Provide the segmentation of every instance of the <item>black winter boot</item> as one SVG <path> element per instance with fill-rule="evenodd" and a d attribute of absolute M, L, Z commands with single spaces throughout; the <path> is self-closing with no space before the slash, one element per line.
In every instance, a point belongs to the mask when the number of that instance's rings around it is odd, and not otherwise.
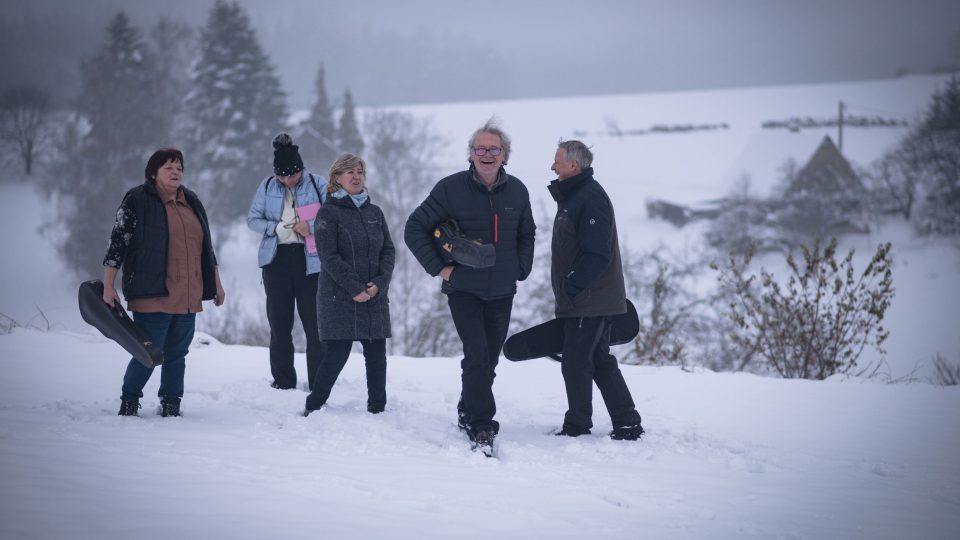
<path fill-rule="evenodd" d="M 120 416 L 138 416 L 138 411 L 141 407 L 137 399 L 129 400 L 123 400 L 122 398 L 120 408 L 118 414 Z"/>
<path fill-rule="evenodd" d="M 614 428 L 609 437 L 614 440 L 618 440 L 635 441 L 640 439 L 642 435 L 645 431 L 640 424 L 622 426 Z"/>
<path fill-rule="evenodd" d="M 162 417 L 177 417 L 181 416 L 180 409 L 180 399 L 172 399 L 170 400 L 161 400 L 161 409 L 160 413 Z"/>
<path fill-rule="evenodd" d="M 592 432 L 588 429 L 576 429 L 564 426 L 558 431 L 554 432 L 554 436 L 558 436 L 577 437 L 583 435 L 588 435 Z"/>

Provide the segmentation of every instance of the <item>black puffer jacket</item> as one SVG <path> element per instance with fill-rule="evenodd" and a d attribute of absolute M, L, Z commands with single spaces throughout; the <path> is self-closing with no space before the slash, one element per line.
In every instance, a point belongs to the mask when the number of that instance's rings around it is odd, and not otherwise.
<path fill-rule="evenodd" d="M 554 180 L 548 188 L 559 206 L 554 224 L 552 243 L 551 279 L 556 301 L 556 317 L 577 317 L 615 315 L 626 312 L 625 290 L 614 210 L 611 201 L 603 188 L 593 177 L 593 169 L 588 167 L 579 174 L 562 181 Z"/>
<path fill-rule="evenodd" d="M 317 306 L 321 340 L 339 339 L 362 340 L 390 338 L 391 334 L 388 293 L 395 261 L 395 249 L 382 210 L 368 199 L 358 208 L 349 196 L 340 199 L 330 196 L 319 212 L 314 224 L 321 264 L 320 280 L 317 299 Z M 373 299 L 362 303 L 354 302 L 353 297 L 367 289 L 367 282 L 376 283 L 379 292 Z"/>
<path fill-rule="evenodd" d="M 496 245 L 496 262 L 494 266 L 480 269 L 461 265 L 456 266 L 449 281 L 443 281 L 442 292 L 447 293 L 455 291 L 467 292 L 483 299 L 501 298 L 516 294 L 516 282 L 526 279 L 532 269 L 534 250 L 535 229 L 528 190 L 522 182 L 501 169 L 498 181 L 490 191 L 475 176 L 472 168 L 452 175 L 439 181 L 425 200 L 408 218 L 405 228 L 404 242 L 430 276 L 436 276 L 445 265 L 440 255 L 433 237 L 434 228 L 439 223 L 451 218 L 456 220 L 465 236 Z"/>
<path fill-rule="evenodd" d="M 118 210 L 108 249 L 103 262 L 104 266 L 122 268 L 122 290 L 126 299 L 164 297 L 169 295 L 166 285 L 167 257 L 169 235 L 166 208 L 153 183 L 148 181 L 131 189 L 126 193 Z M 216 269 L 217 263 L 205 210 L 196 194 L 188 189 L 181 187 L 185 200 L 197 217 L 203 230 L 203 242 L 201 254 L 201 270 L 203 287 L 202 300 L 212 300 L 216 294 Z"/>

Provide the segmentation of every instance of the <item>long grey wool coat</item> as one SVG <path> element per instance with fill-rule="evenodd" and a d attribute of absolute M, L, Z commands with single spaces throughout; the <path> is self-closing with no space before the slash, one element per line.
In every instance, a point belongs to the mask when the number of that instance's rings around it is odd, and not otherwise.
<path fill-rule="evenodd" d="M 350 197 L 336 198 L 331 196 L 320 210 L 314 224 L 321 265 L 317 304 L 321 340 L 359 340 L 391 338 L 388 292 L 395 261 L 395 249 L 382 210 L 368 199 L 358 208 Z M 355 302 L 352 298 L 365 290 L 370 282 L 377 285 L 379 292 L 373 299 L 363 303 Z"/>

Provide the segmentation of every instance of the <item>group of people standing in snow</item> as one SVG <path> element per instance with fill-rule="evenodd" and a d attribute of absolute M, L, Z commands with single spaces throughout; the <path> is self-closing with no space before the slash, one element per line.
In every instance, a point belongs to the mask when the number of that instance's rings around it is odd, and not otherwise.
<path fill-rule="evenodd" d="M 306 171 L 297 146 L 286 133 L 274 137 L 274 173 L 258 185 L 247 218 L 249 228 L 262 236 L 258 253 L 271 335 L 269 353 L 274 389 L 297 388 L 292 333 L 295 309 L 306 333 L 307 395 L 304 416 L 324 406 L 355 342 L 360 342 L 366 365 L 369 413 L 382 413 L 386 407 L 386 341 L 391 335 L 388 293 L 397 253 L 383 213 L 372 201 L 366 182 L 367 165 L 361 157 L 347 153 L 337 157 L 325 178 Z M 467 145 L 469 168 L 441 179 L 408 218 L 403 232 L 405 244 L 430 276 L 439 276 L 463 350 L 460 398 L 457 405 L 457 424 L 476 444 L 491 445 L 499 430 L 493 384 L 501 350 L 505 342 L 518 281 L 526 279 L 533 267 L 535 228 L 527 186 L 504 170 L 511 153 L 510 137 L 491 121 L 474 132 Z M 553 228 L 551 274 L 557 317 L 564 319 L 562 370 L 569 406 L 557 435 L 577 437 L 592 429 L 592 387 L 596 382 L 613 423 L 613 439 L 637 440 L 643 432 L 641 420 L 609 344 L 612 317 L 627 311 L 614 208 L 603 187 L 593 178 L 592 153 L 582 141 L 560 141 L 551 168 L 558 176 L 548 187 L 558 206 Z M 164 351 L 159 396 L 162 416 L 179 416 L 186 357 L 203 299 L 222 305 L 225 300 L 204 207 L 195 193 L 182 186 L 184 158 L 179 150 L 164 147 L 148 158 L 144 183 L 127 192 L 118 211 L 104 263 L 104 302 L 113 305 L 120 300 L 114 284 L 119 269 L 123 269 L 122 290 L 135 319 Z M 447 262 L 436 247 L 434 228 L 453 218 L 465 236 L 495 246 L 495 264 L 481 268 Z M 152 370 L 131 359 L 123 380 L 120 415 L 136 415 Z"/>

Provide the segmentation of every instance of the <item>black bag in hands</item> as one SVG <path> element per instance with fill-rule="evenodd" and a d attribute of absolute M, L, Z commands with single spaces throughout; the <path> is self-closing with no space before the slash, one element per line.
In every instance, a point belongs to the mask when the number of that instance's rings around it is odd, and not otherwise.
<path fill-rule="evenodd" d="M 141 363 L 148 368 L 156 367 L 164 362 L 163 354 L 159 346 L 155 344 L 145 330 L 133 321 L 121 305 L 110 306 L 103 302 L 104 284 L 99 280 L 91 280 L 81 283 L 78 293 L 78 299 L 79 309 L 83 320 L 98 330 L 106 337 L 116 342 Z"/>
<path fill-rule="evenodd" d="M 493 266 L 496 260 L 495 246 L 491 244 L 484 244 L 477 240 L 471 240 L 464 236 L 455 220 L 450 219 L 438 224 L 434 231 L 434 238 L 443 259 L 445 263 L 455 263 L 476 268 L 485 268 Z"/>

